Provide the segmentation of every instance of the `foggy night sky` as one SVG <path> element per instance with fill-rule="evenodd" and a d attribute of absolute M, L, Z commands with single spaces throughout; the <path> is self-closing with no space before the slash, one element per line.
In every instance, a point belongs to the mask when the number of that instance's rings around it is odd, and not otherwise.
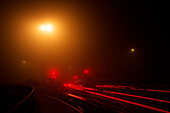
<path fill-rule="evenodd" d="M 50 68 L 57 68 L 62 76 L 82 75 L 83 70 L 87 68 L 91 71 L 91 75 L 95 78 L 111 77 L 109 78 L 120 77 L 157 76 L 169 77 L 169 47 L 168 38 L 165 34 L 166 24 L 166 13 L 163 3 L 150 2 L 141 0 L 134 2 L 131 1 L 121 2 L 109 0 L 104 2 L 100 1 L 65 1 L 61 0 L 57 1 L 36 1 L 1 1 L 0 6 L 0 15 L 1 13 L 0 23 L 0 82 L 9 81 L 14 81 L 31 78 L 39 79 L 42 72 L 42 63 L 44 52 L 45 50 L 46 64 L 46 69 L 47 73 Z M 38 41 L 43 35 L 36 33 L 35 29 L 31 28 L 33 24 L 40 24 L 47 21 L 51 21 L 58 25 L 58 29 L 62 29 L 58 35 L 53 36 L 54 40 L 46 41 L 45 47 L 41 41 Z M 135 52 L 133 56 L 130 52 L 130 48 L 135 48 Z M 22 63 L 23 60 L 27 60 L 28 64 L 24 65 Z M 71 70 L 67 69 L 71 65 Z M 46 49 L 42 50 L 43 45 Z"/>

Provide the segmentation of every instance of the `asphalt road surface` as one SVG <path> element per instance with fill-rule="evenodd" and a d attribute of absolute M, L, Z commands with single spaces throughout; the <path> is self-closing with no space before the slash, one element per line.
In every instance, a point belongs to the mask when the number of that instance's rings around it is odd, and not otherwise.
<path fill-rule="evenodd" d="M 36 99 L 39 110 L 37 112 L 43 113 L 50 112 L 48 113 L 65 112 L 69 113 L 76 112 L 88 112 L 86 113 L 92 112 L 96 112 L 105 113 L 103 112 L 112 113 L 161 113 L 159 112 L 166 113 L 170 113 L 169 110 L 170 101 L 169 100 L 165 100 L 165 97 L 168 97 L 169 93 L 163 92 L 164 94 L 160 93 L 159 95 L 165 95 L 164 98 L 151 98 L 150 92 L 149 91 L 147 95 L 146 93 L 148 92 L 144 92 L 136 91 L 134 94 L 133 90 L 130 95 L 130 91 L 127 91 L 127 93 L 125 93 L 126 91 L 122 92 L 114 91 L 100 90 L 93 88 L 81 86 L 79 86 L 72 84 L 66 84 L 65 87 L 55 88 L 37 89 L 36 95 Z M 153 95 L 158 95 L 158 93 L 152 91 Z M 148 95 L 148 97 L 145 96 Z M 142 95 L 145 94 L 144 96 Z"/>
<path fill-rule="evenodd" d="M 113 89 L 103 88 L 102 90 L 96 87 L 81 86 L 73 84 L 68 83 L 61 87 L 56 86 L 54 87 L 48 87 L 44 88 L 36 87 L 35 90 L 34 95 L 29 98 L 24 102 L 21 105 L 20 109 L 17 111 L 13 110 L 17 113 L 20 113 L 18 112 L 22 107 L 22 112 L 27 113 L 94 113 L 92 112 L 101 113 L 170 113 L 170 105 L 169 96 L 170 92 L 169 91 L 153 90 L 131 90 Z M 6 99 L 7 100 L 15 100 L 14 105 L 18 102 L 16 101 L 22 100 L 20 96 L 20 94 L 22 94 L 22 98 L 27 95 L 29 90 L 25 90 L 26 93 L 23 95 L 24 88 L 21 88 L 16 91 L 14 87 L 14 90 L 9 90 L 5 89 L 5 90 L 1 92 L 1 99 L 5 101 L 1 101 L 1 109 L 2 113 L 6 113 L 7 109 L 11 109 L 9 108 L 12 107 L 12 104 L 9 105 L 11 106 L 7 106 L 9 104 L 4 104 Z M 10 92 L 9 99 L 5 93 L 5 91 L 9 91 L 6 93 Z M 12 96 L 12 91 L 13 93 L 14 91 L 16 96 Z M 12 103 L 12 102 L 9 101 L 5 103 Z M 33 99 L 33 101 L 30 101 L 30 99 Z M 28 102 L 31 102 L 31 103 L 28 104 Z M 32 109 L 33 107 L 33 110 L 29 110 Z M 11 98 L 14 97 L 14 99 Z"/>

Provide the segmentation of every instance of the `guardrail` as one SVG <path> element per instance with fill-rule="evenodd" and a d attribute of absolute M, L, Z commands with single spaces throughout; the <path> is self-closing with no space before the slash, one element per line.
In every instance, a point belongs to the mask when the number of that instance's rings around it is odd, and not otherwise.
<path fill-rule="evenodd" d="M 29 113 L 33 111 L 30 111 L 34 109 L 29 109 L 32 107 L 34 98 L 33 98 L 35 91 L 35 87 L 32 87 L 32 91 L 23 99 L 10 109 L 7 113 Z"/>

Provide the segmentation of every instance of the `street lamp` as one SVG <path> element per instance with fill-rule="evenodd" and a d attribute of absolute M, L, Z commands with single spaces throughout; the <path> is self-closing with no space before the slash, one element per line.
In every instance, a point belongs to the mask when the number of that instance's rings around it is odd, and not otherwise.
<path fill-rule="evenodd" d="M 135 52 L 135 49 L 133 48 L 132 47 L 131 52 Z"/>
<path fill-rule="evenodd" d="M 135 56 L 136 52 L 135 54 L 136 50 L 133 48 L 131 48 L 131 66 L 132 70 L 131 68 L 131 74 L 134 74 L 135 72 L 135 67 L 136 69 L 135 64 L 135 58 L 136 54 Z"/>
<path fill-rule="evenodd" d="M 21 62 L 24 64 L 28 63 L 24 60 Z"/>
<path fill-rule="evenodd" d="M 43 24 L 45 25 L 41 25 L 39 28 L 41 31 L 46 32 L 52 32 L 53 30 L 53 26 L 50 24 Z M 45 54 L 44 52 L 43 59 L 43 71 L 44 69 L 43 76 L 43 85 L 45 85 Z M 45 41 L 44 40 L 44 42 L 45 42 Z"/>
<path fill-rule="evenodd" d="M 53 26 L 51 24 L 47 24 L 45 25 L 41 25 L 40 28 L 41 31 L 49 32 L 53 31 Z"/>

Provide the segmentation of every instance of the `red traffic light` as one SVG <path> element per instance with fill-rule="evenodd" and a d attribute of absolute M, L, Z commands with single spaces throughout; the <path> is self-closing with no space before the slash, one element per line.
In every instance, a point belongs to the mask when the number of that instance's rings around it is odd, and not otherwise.
<path fill-rule="evenodd" d="M 84 72 L 84 74 L 88 74 L 89 72 L 89 70 L 85 69 Z"/>
<path fill-rule="evenodd" d="M 74 78 L 76 81 L 77 77 L 78 76 L 73 76 L 73 80 Z"/>
<path fill-rule="evenodd" d="M 50 73 L 51 78 L 56 79 L 58 74 L 57 70 L 51 70 Z"/>

